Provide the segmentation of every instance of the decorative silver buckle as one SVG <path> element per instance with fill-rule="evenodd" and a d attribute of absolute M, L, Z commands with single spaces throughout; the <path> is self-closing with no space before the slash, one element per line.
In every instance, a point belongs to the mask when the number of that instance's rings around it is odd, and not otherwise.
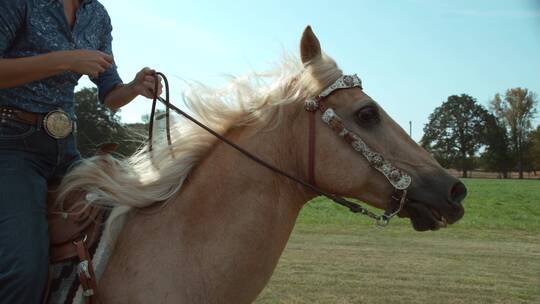
<path fill-rule="evenodd" d="M 50 111 L 43 119 L 43 124 L 44 128 L 48 135 L 55 139 L 61 139 L 65 138 L 72 133 L 73 129 L 73 123 L 68 114 L 61 110 Z"/>

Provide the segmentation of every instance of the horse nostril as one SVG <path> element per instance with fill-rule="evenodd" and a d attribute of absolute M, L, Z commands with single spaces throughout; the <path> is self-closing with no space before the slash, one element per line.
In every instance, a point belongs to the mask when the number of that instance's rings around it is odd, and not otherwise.
<path fill-rule="evenodd" d="M 460 203 L 463 201 L 467 194 L 467 189 L 463 183 L 461 182 L 456 182 L 452 188 L 450 192 L 450 198 L 453 203 Z"/>

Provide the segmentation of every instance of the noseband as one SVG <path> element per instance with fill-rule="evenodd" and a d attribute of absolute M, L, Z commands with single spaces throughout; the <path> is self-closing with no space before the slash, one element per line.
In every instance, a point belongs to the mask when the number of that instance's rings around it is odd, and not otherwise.
<path fill-rule="evenodd" d="M 158 72 L 155 76 L 155 92 L 149 128 L 149 148 L 151 152 L 152 146 L 153 120 L 157 99 L 166 106 L 167 135 L 168 143 L 171 145 L 169 125 L 169 109 L 172 109 L 244 155 L 262 166 L 303 186 L 318 194 L 326 197 L 338 204 L 347 207 L 351 212 L 365 215 L 375 220 L 379 226 L 386 226 L 392 218 L 401 211 L 406 201 L 407 189 L 411 183 L 411 178 L 408 174 L 394 166 L 390 162 L 386 161 L 382 155 L 370 149 L 368 145 L 356 134 L 345 127 L 342 120 L 333 109 L 324 107 L 324 99 L 336 90 L 358 87 L 362 89 L 360 78 L 355 75 L 346 75 L 342 76 L 313 99 L 308 99 L 305 103 L 305 110 L 311 113 L 309 120 L 309 154 L 308 167 L 309 183 L 291 175 L 259 158 L 231 141 L 172 104 L 169 100 L 169 85 L 165 75 Z M 315 181 L 315 116 L 316 112 L 321 112 L 323 122 L 348 143 L 367 160 L 370 166 L 383 174 L 395 189 L 393 194 L 384 214 L 378 215 L 359 205 L 334 194 L 325 191 L 317 187 Z M 165 100 L 157 95 L 158 76 L 164 78 L 166 94 Z"/>

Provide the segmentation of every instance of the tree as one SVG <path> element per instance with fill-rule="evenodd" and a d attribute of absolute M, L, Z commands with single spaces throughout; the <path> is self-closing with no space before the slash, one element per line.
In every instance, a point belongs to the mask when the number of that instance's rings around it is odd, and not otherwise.
<path fill-rule="evenodd" d="M 473 158 L 483 144 L 483 138 L 486 128 L 486 117 L 488 113 L 482 106 L 477 104 L 476 100 L 472 97 L 465 94 L 459 96 L 455 95 L 449 96 L 447 100 L 430 115 L 428 124 L 424 128 L 424 135 L 421 141 L 422 146 L 434 154 L 435 157 L 444 162 L 451 164 L 457 169 L 462 170 L 462 177 L 467 177 L 467 172 L 473 168 L 474 164 Z"/>
<path fill-rule="evenodd" d="M 486 131 L 484 141 L 487 146 L 481 158 L 483 166 L 486 170 L 497 172 L 501 174 L 504 179 L 508 178 L 508 174 L 514 166 L 515 162 L 512 157 L 509 147 L 509 141 L 507 131 L 503 123 L 498 120 L 494 115 L 488 113 L 486 117 Z"/>
<path fill-rule="evenodd" d="M 537 126 L 536 130 L 531 132 L 529 136 L 530 142 L 529 157 L 532 163 L 533 168 L 536 174 L 536 171 L 540 170 L 540 126 Z"/>
<path fill-rule="evenodd" d="M 99 102 L 98 99 L 97 89 L 93 88 L 85 88 L 75 93 L 75 110 L 77 117 L 77 139 L 78 147 L 83 157 L 88 157 L 94 155 L 96 148 L 103 143 L 114 142 L 119 144 L 117 152 L 122 155 L 131 155 L 141 143 L 143 139 L 137 132 L 133 132 L 133 128 L 127 127 L 121 124 L 118 112 L 114 112 Z"/>
<path fill-rule="evenodd" d="M 517 87 L 506 91 L 503 99 L 498 92 L 491 102 L 491 106 L 495 114 L 505 125 L 509 132 L 509 138 L 512 151 L 517 162 L 517 166 L 519 173 L 519 178 L 523 179 L 524 164 L 528 135 L 532 127 L 532 121 L 536 113 L 536 94 L 526 89 Z"/>
<path fill-rule="evenodd" d="M 78 120 L 77 124 L 78 132 L 77 137 L 78 147 L 83 157 L 87 157 L 93 155 L 97 147 L 101 144 L 108 142 L 113 142 L 114 135 L 121 127 L 119 118 L 117 114 L 106 107 L 98 101 L 98 97 L 97 89 L 93 88 L 85 88 L 75 93 L 75 110 Z"/>

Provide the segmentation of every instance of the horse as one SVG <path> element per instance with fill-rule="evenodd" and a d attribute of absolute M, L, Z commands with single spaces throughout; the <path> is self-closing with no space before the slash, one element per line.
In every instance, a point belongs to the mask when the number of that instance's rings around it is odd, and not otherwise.
<path fill-rule="evenodd" d="M 104 303 L 252 303 L 268 282 L 286 245 L 300 211 L 317 193 L 253 161 L 192 123 L 180 118 L 171 128 L 172 145 L 154 143 L 153 148 L 144 147 L 134 155 L 124 159 L 103 155 L 85 160 L 66 175 L 60 186 L 60 200 L 74 191 L 87 190 L 86 203 L 120 206 L 124 211 L 122 228 L 116 229 L 117 239 L 109 260 L 99 278 L 99 298 Z M 197 83 L 184 96 L 185 106 L 202 122 L 235 143 L 262 159 L 301 180 L 310 180 L 319 188 L 331 193 L 360 200 L 377 208 L 386 209 L 399 184 L 404 182 L 407 191 L 397 212 L 400 217 L 409 217 L 414 229 L 419 231 L 436 230 L 459 220 L 464 214 L 463 201 L 467 190 L 461 182 L 447 173 L 430 154 L 418 145 L 363 89 L 357 77 L 345 76 L 334 60 L 323 52 L 318 39 L 309 25 L 303 33 L 300 44 L 300 58 L 287 55 L 273 71 L 233 78 L 224 88 L 216 89 Z M 307 111 L 308 101 L 330 111 Z"/>

